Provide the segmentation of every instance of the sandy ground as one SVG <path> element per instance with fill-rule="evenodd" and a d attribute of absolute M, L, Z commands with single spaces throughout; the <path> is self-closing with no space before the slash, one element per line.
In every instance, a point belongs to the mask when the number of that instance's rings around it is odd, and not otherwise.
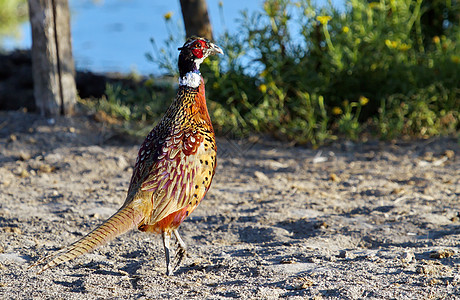
<path fill-rule="evenodd" d="M 74 241 L 95 227 L 117 210 L 124 200 L 139 142 L 133 142 L 84 117 L 58 119 L 54 125 L 35 115 L 0 111 L 0 299 L 157 299 L 166 298 L 189 299 L 275 299 L 279 298 L 306 299 L 451 299 L 460 298 L 460 182 L 459 143 L 452 138 L 396 143 L 369 142 L 364 144 L 342 143 L 318 150 L 286 146 L 279 142 L 247 140 L 239 143 L 223 137 L 218 140 L 219 154 L 217 171 L 209 193 L 196 211 L 179 228 L 188 247 L 188 255 L 173 277 L 166 277 L 161 237 L 134 231 L 87 255 L 38 275 L 36 269 L 28 270 L 28 266 L 40 257 Z"/>

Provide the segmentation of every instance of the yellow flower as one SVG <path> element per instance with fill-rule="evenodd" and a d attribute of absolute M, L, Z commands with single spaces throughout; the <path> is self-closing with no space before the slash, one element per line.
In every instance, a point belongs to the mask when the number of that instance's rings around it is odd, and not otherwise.
<path fill-rule="evenodd" d="M 388 48 L 393 49 L 397 47 L 398 46 L 398 42 L 396 41 L 392 41 L 388 39 L 384 41 L 386 42 L 385 43 Z"/>
<path fill-rule="evenodd" d="M 401 43 L 398 48 L 398 49 L 402 51 L 406 51 L 410 49 L 411 47 L 411 46 L 405 43 Z"/>
<path fill-rule="evenodd" d="M 452 55 L 451 57 L 451 61 L 454 63 L 459 64 L 460 62 L 460 57 L 455 55 Z"/>
<path fill-rule="evenodd" d="M 166 20 L 170 20 L 173 14 L 173 12 L 169 11 L 171 12 L 166 12 L 168 13 L 164 14 L 164 19 Z"/>
<path fill-rule="evenodd" d="M 344 26 L 342 30 L 343 30 L 344 33 L 348 33 L 350 29 L 349 28 L 348 26 Z"/>
<path fill-rule="evenodd" d="M 219 7 L 223 7 L 223 2 L 221 1 L 219 1 L 218 5 Z"/>
<path fill-rule="evenodd" d="M 432 39 L 435 44 L 439 44 L 440 43 L 440 39 L 439 36 L 434 36 Z"/>
<path fill-rule="evenodd" d="M 369 99 L 368 98 L 364 96 L 360 96 L 359 101 L 359 102 L 361 106 L 365 106 L 369 101 Z"/>
<path fill-rule="evenodd" d="M 379 2 L 371 2 L 370 4 L 369 2 L 369 7 L 372 9 L 378 8 L 380 4 Z"/>
<path fill-rule="evenodd" d="M 335 115 L 339 115 L 343 113 L 342 109 L 339 107 L 336 106 L 332 108 L 332 113 Z"/>
<path fill-rule="evenodd" d="M 263 93 L 265 94 L 267 90 L 267 86 L 265 84 L 261 84 L 259 87 L 259 90 Z"/>
<path fill-rule="evenodd" d="M 332 18 L 333 17 L 327 16 L 318 16 L 316 19 L 323 25 L 327 24 Z"/>

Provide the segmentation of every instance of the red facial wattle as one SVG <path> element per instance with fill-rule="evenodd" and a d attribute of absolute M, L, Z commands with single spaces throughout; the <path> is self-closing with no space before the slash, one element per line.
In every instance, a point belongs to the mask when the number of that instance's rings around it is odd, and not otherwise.
<path fill-rule="evenodd" d="M 192 52 L 196 58 L 201 59 L 203 56 L 203 49 L 207 48 L 206 46 L 206 42 L 201 40 L 198 40 L 192 47 Z"/>

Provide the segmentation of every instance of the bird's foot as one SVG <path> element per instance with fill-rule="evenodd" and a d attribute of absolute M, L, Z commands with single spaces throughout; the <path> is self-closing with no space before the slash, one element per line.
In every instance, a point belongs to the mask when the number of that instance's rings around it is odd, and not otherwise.
<path fill-rule="evenodd" d="M 176 261 L 175 265 L 174 270 L 178 269 L 179 266 L 183 259 L 186 255 L 186 245 L 185 243 L 180 236 L 180 235 L 176 228 L 173 232 L 176 238 L 176 241 L 178 246 L 174 260 Z"/>
<path fill-rule="evenodd" d="M 187 254 L 186 249 L 187 248 L 182 247 L 179 245 L 176 251 L 176 254 L 174 259 L 175 261 L 175 265 L 174 270 L 177 270 L 179 267 L 183 259 L 186 255 Z"/>

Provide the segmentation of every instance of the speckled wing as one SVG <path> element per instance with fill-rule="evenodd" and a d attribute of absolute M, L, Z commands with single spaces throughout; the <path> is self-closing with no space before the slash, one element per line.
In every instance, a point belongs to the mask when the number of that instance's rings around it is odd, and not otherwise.
<path fill-rule="evenodd" d="M 167 143 L 176 145 L 181 141 L 180 128 L 177 123 L 180 123 L 184 118 L 184 111 L 179 109 L 185 99 L 191 102 L 197 92 L 192 93 L 183 89 L 179 89 L 178 93 L 172 104 L 165 113 L 163 117 L 155 127 L 147 136 L 139 150 L 133 173 L 131 179 L 127 198 L 124 204 L 131 202 L 135 196 L 140 190 L 143 183 L 147 177 L 151 176 L 159 165 L 163 165 L 160 161 L 163 156 L 165 150 L 163 146 Z M 173 143 L 170 142 L 172 138 Z"/>
<path fill-rule="evenodd" d="M 148 224 L 153 224 L 167 216 L 188 206 L 193 210 L 199 203 L 204 196 L 210 185 L 214 173 L 215 159 L 215 149 L 212 144 L 205 140 L 203 135 L 194 130 L 189 129 L 184 131 L 180 130 L 176 130 L 172 135 L 166 138 L 164 142 L 156 162 L 152 167 L 148 177 L 142 182 L 141 189 L 144 192 L 152 192 L 151 198 L 153 210 Z"/>
<path fill-rule="evenodd" d="M 158 133 L 159 129 L 163 127 L 161 123 L 151 131 L 144 141 L 139 150 L 138 154 L 131 179 L 129 187 L 128 194 L 125 204 L 130 201 L 131 201 L 134 194 L 138 192 L 142 184 L 146 177 L 148 177 L 151 170 L 158 161 L 158 157 L 162 149 L 161 139 Z"/>

